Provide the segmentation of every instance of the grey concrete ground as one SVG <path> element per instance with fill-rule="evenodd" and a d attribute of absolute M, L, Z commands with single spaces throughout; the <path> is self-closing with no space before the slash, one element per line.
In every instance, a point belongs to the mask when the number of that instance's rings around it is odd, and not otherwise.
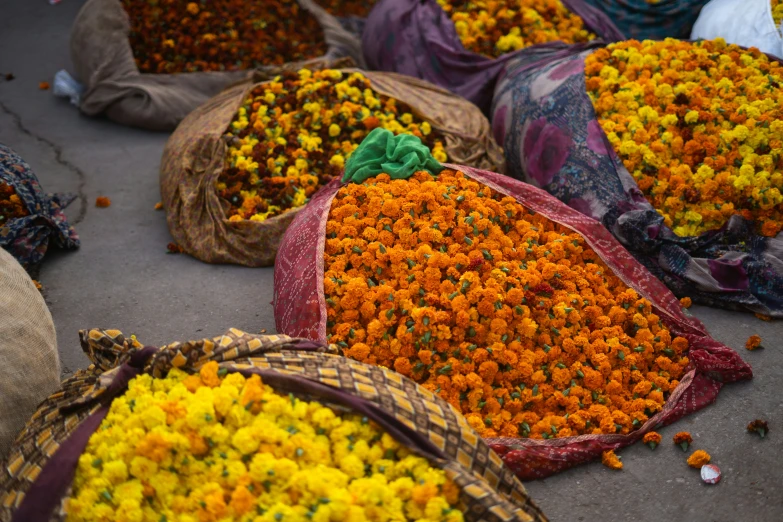
<path fill-rule="evenodd" d="M 14 73 L 15 81 L 0 80 L 0 142 L 11 146 L 30 163 L 47 191 L 76 191 L 82 196 L 66 211 L 82 238 L 82 247 L 74 253 L 52 252 L 42 268 L 41 279 L 56 326 L 64 372 L 68 374 L 88 364 L 77 343 L 77 330 L 92 327 L 118 328 L 151 344 L 219 334 L 231 326 L 250 331 L 275 330 L 271 307 L 273 270 L 207 265 L 183 255 L 166 255 L 166 245 L 170 240 L 163 213 L 152 210 L 159 198 L 158 165 L 167 135 L 125 128 L 103 120 L 85 118 L 65 101 L 37 88 L 40 81 L 51 81 L 56 70 L 70 67 L 67 35 L 82 1 L 66 0 L 54 7 L 43 0 L 3 0 L 0 4 L 0 73 Z M 693 313 L 704 321 L 715 338 L 738 350 L 754 369 L 754 380 L 725 387 L 717 403 L 661 431 L 665 441 L 654 453 L 640 443 L 621 452 L 626 469 L 616 473 L 595 462 L 528 485 L 531 494 L 554 521 L 783 521 L 783 323 L 765 323 L 749 315 L 694 306 Z M 725 475 L 718 486 L 702 485 L 697 472 L 685 464 L 686 455 L 670 443 L 672 434 L 683 429 L 693 433 L 696 448 L 708 450 Z M 745 424 L 758 417 L 769 419 L 772 431 L 764 441 L 745 432 Z M 766 349 L 751 354 L 742 347 L 752 333 L 762 335 Z M 98 195 L 110 196 L 113 204 L 107 210 L 94 207 Z"/>

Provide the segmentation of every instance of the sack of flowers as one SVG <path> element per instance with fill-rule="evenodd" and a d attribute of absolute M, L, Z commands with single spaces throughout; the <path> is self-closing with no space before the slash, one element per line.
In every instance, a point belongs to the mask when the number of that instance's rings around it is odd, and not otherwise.
<path fill-rule="evenodd" d="M 14 439 L 43 399 L 59 387 L 60 373 L 56 334 L 51 315 L 40 292 L 22 266 L 8 253 L 0 248 L 0 320 L 0 397 L 0 461 L 9 452 Z"/>
<path fill-rule="evenodd" d="M 545 517 L 507 467 L 447 403 L 397 373 L 335 356 L 315 343 L 283 336 L 252 335 L 232 329 L 222 336 L 156 348 L 142 345 L 114 330 L 81 331 L 82 346 L 94 364 L 64 382 L 61 390 L 44 401 L 17 440 L 0 473 L 0 519 L 13 522 L 84 521 L 234 521 L 339 520 L 524 521 L 545 522 Z"/>
<path fill-rule="evenodd" d="M 701 9 L 710 0 L 583 0 L 588 4 L 598 9 L 607 15 L 627 38 L 640 39 L 662 39 L 667 37 L 682 38 L 688 38 Z"/>
<path fill-rule="evenodd" d="M 29 165 L 11 149 L 0 143 L 0 248 L 5 249 L 28 270 L 37 268 L 51 243 L 60 248 L 69 249 L 79 248 L 79 239 L 77 233 L 68 223 L 63 209 L 77 197 L 71 194 L 50 194 L 44 193 L 35 175 Z"/>
<path fill-rule="evenodd" d="M 366 134 L 377 127 L 420 136 L 441 161 L 450 160 L 489 169 L 504 169 L 502 152 L 491 137 L 489 124 L 478 108 L 463 99 L 423 81 L 391 73 L 366 72 L 353 69 L 285 71 L 257 83 L 245 83 L 225 91 L 187 117 L 170 138 L 165 149 L 161 167 L 161 191 L 171 234 L 182 249 L 200 260 L 213 263 L 232 263 L 250 266 L 272 265 L 283 233 L 297 213 L 320 187 L 342 173 L 343 165 Z"/>
<path fill-rule="evenodd" d="M 172 130 L 189 113 L 228 86 L 250 76 L 250 70 L 289 63 L 315 62 L 347 55 L 362 64 L 360 40 L 341 27 L 338 21 L 311 0 L 217 0 L 206 3 L 177 0 L 138 1 L 134 0 L 88 0 L 79 13 L 71 32 L 71 53 L 77 78 L 87 86 L 80 103 L 80 111 L 92 116 L 103 114 L 120 123 L 155 130 Z"/>
<path fill-rule="evenodd" d="M 352 359 L 393 369 L 449 402 L 522 479 L 540 478 L 600 456 L 601 452 L 629 445 L 657 426 L 669 423 L 714 401 L 723 383 L 751 377 L 751 370 L 736 353 L 710 338 L 700 323 L 685 316 L 676 298 L 620 246 L 603 227 L 540 190 L 502 175 L 453 164 L 439 164 L 416 138 L 374 130 L 346 164 L 345 176 L 324 187 L 295 219 L 284 238 L 275 264 L 275 318 L 278 331 L 336 345 Z"/>
<path fill-rule="evenodd" d="M 746 50 L 720 40 L 691 42 L 668 39 L 661 41 L 630 41 L 584 49 L 553 45 L 534 56 L 512 62 L 497 87 L 492 116 L 495 138 L 504 146 L 510 175 L 546 190 L 570 206 L 601 222 L 652 272 L 679 296 L 710 305 L 747 310 L 767 316 L 783 317 L 783 244 L 779 235 L 783 221 L 783 165 L 779 151 L 783 145 L 783 66 L 754 49 Z"/>
<path fill-rule="evenodd" d="M 748 47 L 755 47 L 764 52 L 783 59 L 783 38 L 781 34 L 781 23 L 783 19 L 783 3 L 778 0 L 747 0 L 740 2 L 717 0 L 711 0 L 701 11 L 690 35 L 690 39 L 712 39 L 720 37 L 730 43 Z"/>
<path fill-rule="evenodd" d="M 552 41 L 564 41 L 568 43 L 582 43 L 598 38 L 613 42 L 625 38 L 605 14 L 579 0 L 527 0 L 483 2 L 468 2 L 453 0 L 379 0 L 367 19 L 362 44 L 364 55 L 369 68 L 396 72 L 423 79 L 450 90 L 474 103 L 487 113 L 490 107 L 494 85 L 507 60 L 525 48 Z"/>

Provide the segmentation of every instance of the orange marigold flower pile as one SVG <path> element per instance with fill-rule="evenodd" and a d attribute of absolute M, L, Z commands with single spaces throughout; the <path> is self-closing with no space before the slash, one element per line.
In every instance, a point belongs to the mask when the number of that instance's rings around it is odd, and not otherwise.
<path fill-rule="evenodd" d="M 602 464 L 611 469 L 616 470 L 622 470 L 623 466 L 619 456 L 616 455 L 613 450 L 612 450 L 602 452 Z"/>
<path fill-rule="evenodd" d="M 332 15 L 340 17 L 355 16 L 362 18 L 366 18 L 373 7 L 377 0 L 316 0 L 316 3 Z"/>
<path fill-rule="evenodd" d="M 309 59 L 324 55 L 327 49 L 322 30 L 316 19 L 305 10 L 300 8 L 296 0 L 212 0 L 208 3 L 183 0 L 121 0 L 130 21 L 129 39 L 137 67 L 143 73 L 169 73 L 203 71 L 224 71 L 249 69 L 265 65 L 279 65 L 289 62 Z"/>
<path fill-rule="evenodd" d="M 783 66 L 753 48 L 745 50 L 719 39 L 691 43 L 667 38 L 663 41 L 629 41 L 610 45 L 589 55 L 585 63 L 586 85 L 600 124 L 615 149 L 649 201 L 664 217 L 666 223 L 680 236 L 690 236 L 721 227 L 734 214 L 757 220 L 758 232 L 771 237 L 777 235 L 783 225 L 783 115 Z"/>
<path fill-rule="evenodd" d="M 459 172 L 444 170 L 436 178 L 421 170 L 408 180 L 391 180 L 387 174 L 341 188 L 333 201 L 326 229 L 324 286 L 328 315 L 327 336 L 358 361 L 385 366 L 410 377 L 455 406 L 482 436 L 549 438 L 585 434 L 631 433 L 662 407 L 688 364 L 686 339 L 673 336 L 651 309 L 651 304 L 617 278 L 580 235 L 524 208 L 514 199 L 496 192 Z"/>
<path fill-rule="evenodd" d="M 28 216 L 29 212 L 26 206 L 16 192 L 15 188 L 11 185 L 0 181 L 0 226 L 4 225 L 9 220 Z"/>
<path fill-rule="evenodd" d="M 421 118 L 413 115 L 413 110 L 398 100 L 376 93 L 367 78 L 360 73 L 344 73 L 338 70 L 311 71 L 303 68 L 297 73 L 288 73 L 256 87 L 247 96 L 225 136 L 229 144 L 226 167 L 217 181 L 216 187 L 220 196 L 229 203 L 228 217 L 232 221 L 250 220 L 262 221 L 305 204 L 320 187 L 342 173 L 345 162 L 367 134 L 376 127 L 382 127 L 396 134 L 407 133 L 418 136 L 431 149 L 436 160 L 447 161 L 442 134 Z"/>
<path fill-rule="evenodd" d="M 691 467 L 698 469 L 710 462 L 711 457 L 706 451 L 700 450 L 696 450 L 687 460 L 687 464 Z"/>
<path fill-rule="evenodd" d="M 533 45 L 555 41 L 561 41 L 568 43 L 587 42 L 597 37 L 587 30 L 581 17 L 573 13 L 559 0 L 505 0 L 487 1 L 437 0 L 438 4 L 450 15 L 461 42 L 467 50 L 493 57 L 498 57 L 506 53 Z"/>
<path fill-rule="evenodd" d="M 746 342 L 745 346 L 747 350 L 754 350 L 760 347 L 762 340 L 760 336 L 756 335 L 751 335 Z"/>

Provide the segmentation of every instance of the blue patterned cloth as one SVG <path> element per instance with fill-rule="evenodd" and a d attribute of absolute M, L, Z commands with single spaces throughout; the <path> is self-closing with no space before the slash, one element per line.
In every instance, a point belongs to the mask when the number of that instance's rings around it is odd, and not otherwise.
<path fill-rule="evenodd" d="M 70 194 L 45 194 L 39 184 L 38 180 L 27 163 L 9 148 L 0 143 L 0 181 L 13 187 L 29 213 L 28 216 L 9 220 L 0 227 L 0 246 L 14 256 L 21 265 L 29 269 L 39 264 L 43 258 L 51 241 L 60 248 L 69 249 L 79 248 L 79 240 L 77 232 L 68 224 L 63 209 L 77 197 Z"/>
<path fill-rule="evenodd" d="M 497 141 L 504 146 L 508 174 L 544 189 L 577 210 L 602 222 L 629 251 L 679 297 L 688 296 L 698 303 L 732 309 L 742 309 L 783 319 L 783 234 L 773 239 L 755 234 L 754 224 L 734 215 L 723 228 L 692 237 L 679 237 L 663 223 L 663 217 L 650 205 L 613 149 L 596 119 L 592 104 L 586 93 L 584 73 L 584 60 L 594 46 L 571 46 L 553 44 L 521 55 L 509 64 L 497 85 L 492 111 L 493 132 Z"/>
<path fill-rule="evenodd" d="M 583 0 L 588 4 L 592 5 L 608 15 L 619 29 L 629 38 L 642 40 L 647 39 L 662 39 L 668 37 L 683 39 L 689 39 L 692 28 L 702 8 L 710 0 L 661 0 L 656 3 L 651 3 L 646 0 Z"/>

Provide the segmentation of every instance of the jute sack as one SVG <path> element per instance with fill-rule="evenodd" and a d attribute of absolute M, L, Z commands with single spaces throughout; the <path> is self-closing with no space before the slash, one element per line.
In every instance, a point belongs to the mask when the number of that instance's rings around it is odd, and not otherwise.
<path fill-rule="evenodd" d="M 190 112 L 229 85 L 251 75 L 252 71 L 244 70 L 220 72 L 194 72 L 171 74 L 141 74 L 136 65 L 129 40 L 130 22 L 120 0 L 88 0 L 81 9 L 72 28 L 70 46 L 77 79 L 87 87 L 81 100 L 80 111 L 91 116 L 102 114 L 121 124 L 155 130 L 172 130 Z M 347 55 L 362 63 L 361 48 L 358 38 L 342 28 L 338 20 L 310 0 L 296 0 L 302 9 L 309 11 L 317 20 L 323 31 L 328 50 L 325 59 Z"/>
<path fill-rule="evenodd" d="M 302 207 L 295 208 L 261 222 L 246 220 L 235 222 L 229 221 L 226 210 L 228 203 L 219 197 L 215 184 L 225 167 L 229 147 L 223 136 L 249 92 L 258 85 L 273 78 L 275 74 L 258 73 L 252 81 L 243 82 L 231 87 L 192 112 L 178 127 L 168 141 L 164 150 L 160 173 L 161 194 L 171 235 L 185 252 L 203 261 L 211 263 L 230 263 L 255 267 L 273 264 L 283 234 Z M 377 93 L 397 100 L 411 107 L 415 115 L 428 122 L 444 135 L 444 147 L 451 161 L 497 172 L 504 172 L 503 152 L 492 139 L 489 123 L 477 107 L 466 100 L 428 82 L 394 73 L 363 71 L 351 68 L 340 68 L 345 73 L 360 72 L 368 78 Z"/>
<path fill-rule="evenodd" d="M 5 250 L 0 249 L 0 362 L 0 450 L 0 459 L 7 454 L 15 438 L 40 402 L 59 386 L 60 370 L 55 329 L 49 312 L 43 298 L 22 266 Z"/>

